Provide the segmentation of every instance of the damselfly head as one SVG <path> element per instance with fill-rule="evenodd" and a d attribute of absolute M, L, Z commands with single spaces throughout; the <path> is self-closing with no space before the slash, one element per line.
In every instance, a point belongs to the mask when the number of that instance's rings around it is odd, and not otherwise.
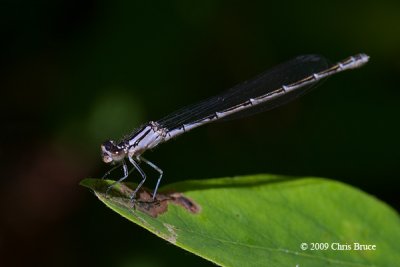
<path fill-rule="evenodd" d="M 111 163 L 120 161 L 124 159 L 126 154 L 125 147 L 118 145 L 117 145 L 111 140 L 106 140 L 101 146 L 101 148 L 102 158 L 105 163 Z"/>

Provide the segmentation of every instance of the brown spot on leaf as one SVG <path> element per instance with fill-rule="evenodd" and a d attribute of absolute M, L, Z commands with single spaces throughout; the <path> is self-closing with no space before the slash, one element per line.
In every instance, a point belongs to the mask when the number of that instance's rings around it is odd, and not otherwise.
<path fill-rule="evenodd" d="M 171 203 L 182 207 L 191 213 L 197 214 L 196 213 L 200 212 L 200 206 L 192 200 L 186 197 L 181 193 L 175 193 L 177 192 L 169 193 L 158 193 L 155 200 L 152 199 L 152 195 L 145 187 L 138 192 L 138 197 L 135 201 L 135 208 L 153 217 L 157 217 L 158 215 L 163 213 L 168 210 L 168 205 Z"/>
<path fill-rule="evenodd" d="M 154 201 L 150 190 L 143 187 L 137 192 L 136 199 L 132 201 L 130 197 L 134 191 L 129 185 L 121 183 L 111 190 L 107 196 L 103 193 L 100 193 L 99 196 L 104 197 L 109 201 L 113 202 L 118 205 L 135 210 L 138 210 L 147 214 L 153 217 L 156 217 L 161 214 L 165 213 L 168 209 L 168 205 L 172 203 L 172 204 L 183 207 L 185 209 L 189 212 L 195 214 L 200 212 L 200 206 L 192 200 L 185 196 L 181 193 L 174 192 L 158 193 Z M 101 188 L 103 189 L 97 188 L 97 192 L 105 192 L 106 187 Z"/>
<path fill-rule="evenodd" d="M 170 195 L 172 199 L 173 204 L 175 204 L 181 206 L 190 212 L 195 214 L 200 212 L 200 206 L 192 200 L 186 197 L 181 193 L 171 193 Z"/>

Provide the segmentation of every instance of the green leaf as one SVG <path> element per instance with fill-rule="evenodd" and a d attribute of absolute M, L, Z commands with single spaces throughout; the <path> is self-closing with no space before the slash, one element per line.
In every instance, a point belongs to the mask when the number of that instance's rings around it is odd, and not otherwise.
<path fill-rule="evenodd" d="M 268 175 L 251 176 L 193 181 L 186 181 L 165 186 L 157 196 L 158 201 L 152 202 L 151 194 L 146 190 L 141 190 L 134 206 L 129 198 L 135 185 L 131 184 L 121 184 L 115 187 L 105 196 L 104 192 L 113 181 L 93 179 L 84 179 L 81 184 L 93 190 L 98 198 L 117 213 L 166 240 L 182 248 L 207 259 L 219 265 L 229 266 L 322 266 L 396 266 L 400 261 L 400 220 L 397 213 L 381 201 L 359 190 L 338 182 L 319 178 L 305 178 L 299 179 Z M 356 250 L 355 243 L 369 246 L 372 250 Z M 306 244 L 307 249 L 301 249 L 301 244 Z"/>

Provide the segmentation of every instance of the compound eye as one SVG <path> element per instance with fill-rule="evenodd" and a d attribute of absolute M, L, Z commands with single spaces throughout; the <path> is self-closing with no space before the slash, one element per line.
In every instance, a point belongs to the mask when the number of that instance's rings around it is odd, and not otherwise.
<path fill-rule="evenodd" d="M 114 145 L 113 141 L 109 140 L 108 140 L 104 142 L 103 145 L 104 149 L 107 151 L 111 151 L 113 149 Z"/>

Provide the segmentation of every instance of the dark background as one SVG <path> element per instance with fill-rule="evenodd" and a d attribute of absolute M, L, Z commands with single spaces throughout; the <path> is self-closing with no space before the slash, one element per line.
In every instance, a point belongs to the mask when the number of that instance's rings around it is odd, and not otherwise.
<path fill-rule="evenodd" d="M 164 184 L 185 180 L 260 173 L 327 177 L 354 185 L 399 209 L 398 188 L 400 153 L 399 103 L 400 65 L 400 1 L 245 1 L 121 1 L 22 1 L 1 1 L 0 26 L 1 149 L 0 212 L 0 266 L 202 266 L 209 263 L 156 237 L 105 208 L 90 192 L 77 184 L 85 177 L 101 177 L 109 167 L 102 163 L 99 154 L 99 143 L 108 138 L 118 139 L 146 121 L 158 119 L 180 107 L 220 92 L 274 65 L 300 54 L 317 53 L 336 61 L 356 53 L 365 52 L 371 56 L 370 63 L 361 69 L 346 72 L 331 78 L 312 93 L 281 108 L 249 118 L 203 127 L 163 145 L 155 151 L 145 154 L 165 171 Z M 155 173 L 145 169 L 154 177 Z"/>

